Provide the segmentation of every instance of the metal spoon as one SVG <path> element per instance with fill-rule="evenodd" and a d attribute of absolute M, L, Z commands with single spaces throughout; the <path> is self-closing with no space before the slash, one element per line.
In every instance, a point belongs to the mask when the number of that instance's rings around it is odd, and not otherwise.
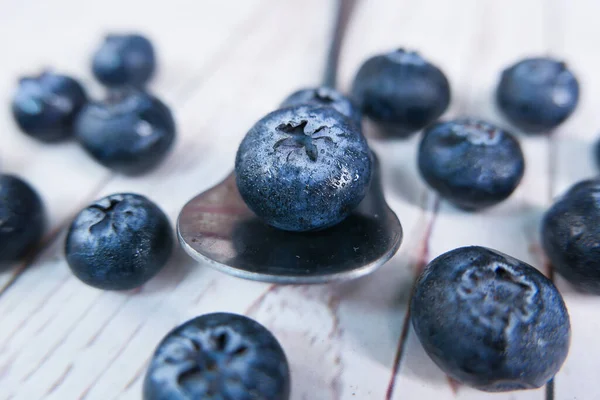
<path fill-rule="evenodd" d="M 298 233 L 279 230 L 263 223 L 245 204 L 238 191 L 234 171 L 221 183 L 195 197 L 184 206 L 178 218 L 177 229 L 181 245 L 191 257 L 223 272 L 242 278 L 266 282 L 298 284 L 321 283 L 353 279 L 371 273 L 390 259 L 398 249 L 402 240 L 402 227 L 397 217 L 387 204 L 382 191 L 379 161 L 373 152 L 372 180 L 368 193 L 356 210 L 342 222 L 330 228 L 316 232 Z M 340 0 L 336 24 L 324 79 L 324 86 L 335 86 L 338 54 L 343 35 L 354 1 L 350 0 Z"/>
<path fill-rule="evenodd" d="M 181 245 L 191 257 L 221 271 L 238 277 L 266 282 L 302 284 L 347 280 L 369 274 L 389 260 L 399 248 L 402 240 L 402 227 L 397 217 L 387 204 L 382 191 L 379 160 L 374 156 L 372 181 L 368 193 L 359 206 L 348 218 L 333 227 L 317 232 L 298 233 L 279 230 L 263 223 L 245 204 L 238 191 L 233 172 L 221 183 L 194 198 L 183 207 L 178 220 L 178 235 Z"/>

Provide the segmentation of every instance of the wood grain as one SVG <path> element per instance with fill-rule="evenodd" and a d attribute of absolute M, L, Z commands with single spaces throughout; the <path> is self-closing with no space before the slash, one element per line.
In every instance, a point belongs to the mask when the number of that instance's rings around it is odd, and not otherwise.
<path fill-rule="evenodd" d="M 4 171 L 18 173 L 38 188 L 48 207 L 50 228 L 46 243 L 31 259 L 0 275 L 0 399 L 140 399 L 146 363 L 157 343 L 170 328 L 198 314 L 214 311 L 242 312 L 268 326 L 282 343 L 290 361 L 293 377 L 292 399 L 548 399 L 600 399 L 594 379 L 599 369 L 597 298 L 575 293 L 559 276 L 555 278 L 566 299 L 572 319 L 573 341 L 569 358 L 556 379 L 554 389 L 491 395 L 451 383 L 424 353 L 410 326 L 407 306 L 413 282 L 421 268 L 434 257 L 455 247 L 472 244 L 487 245 L 520 258 L 549 273 L 539 246 L 538 229 L 540 217 L 554 196 L 576 181 L 596 174 L 590 152 L 599 122 L 600 57 L 595 56 L 600 27 L 595 20 L 600 8 L 596 1 L 540 0 L 458 0 L 451 2 L 432 0 L 359 0 L 342 49 L 338 82 L 346 91 L 359 64 L 369 55 L 399 47 L 414 48 L 443 68 L 453 85 L 453 104 L 447 116 L 473 114 L 507 126 L 494 109 L 491 94 L 501 69 L 521 56 L 549 53 L 566 58 L 579 75 L 584 89 L 579 112 L 550 139 L 520 136 L 528 166 L 523 183 L 506 203 L 482 213 L 467 214 L 454 209 L 425 188 L 416 171 L 416 137 L 406 141 L 386 142 L 369 136 L 370 144 L 380 157 L 386 198 L 403 223 L 405 240 L 396 256 L 376 273 L 351 283 L 311 286 L 276 286 L 241 280 L 211 270 L 178 251 L 166 269 L 140 289 L 123 293 L 103 292 L 86 286 L 73 277 L 63 259 L 64 229 L 76 211 L 97 197 L 124 190 L 145 194 L 160 205 L 174 222 L 185 201 L 221 180 L 231 171 L 237 145 L 249 127 L 294 89 L 317 84 L 322 76 L 335 2 L 255 0 L 240 1 L 202 0 L 141 1 L 0 0 L 0 44 L 4 57 L 0 69 L 0 99 L 8 105 L 18 75 L 35 72 L 47 64 L 81 78 L 95 97 L 103 92 L 90 76 L 89 55 L 105 31 L 140 30 L 150 35 L 159 49 L 161 71 L 151 89 L 174 109 L 180 133 L 173 153 L 159 169 L 140 179 L 116 175 L 94 163 L 75 144 L 41 145 L 21 134 L 13 124 L 8 107 L 0 108 L 0 165 Z"/>

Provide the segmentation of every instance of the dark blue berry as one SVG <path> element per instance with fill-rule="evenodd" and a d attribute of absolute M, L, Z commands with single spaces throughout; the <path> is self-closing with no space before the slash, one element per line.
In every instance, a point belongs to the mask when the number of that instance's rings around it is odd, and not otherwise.
<path fill-rule="evenodd" d="M 559 198 L 545 214 L 542 223 L 541 234 L 543 247 L 554 268 L 574 286 L 580 290 L 595 294 L 600 294 L 600 224 L 600 179 L 593 179 L 580 182 L 571 187 L 563 196 Z"/>
<path fill-rule="evenodd" d="M 536 133 L 552 130 L 563 122 L 572 114 L 576 107 L 579 99 L 579 85 L 576 78 L 563 62 L 548 58 L 530 58 L 521 61 L 509 67 L 503 71 L 496 93 L 496 98 L 499 108 L 510 122 L 525 132 Z"/>
<path fill-rule="evenodd" d="M 440 69 L 423 58 L 417 53 L 400 49 L 393 52 L 375 56 L 367 60 L 360 68 L 354 80 L 352 92 L 354 98 L 364 114 L 376 123 L 386 136 L 405 137 L 425 127 L 440 117 L 448 107 L 451 98 L 449 81 Z"/>
<path fill-rule="evenodd" d="M 77 115 L 87 101 L 87 96 L 82 86 L 72 78 L 46 71 L 38 76 L 21 78 L 12 102 L 12 113 L 21 130 L 32 137 L 45 142 L 58 141 L 70 137 L 73 131 L 73 124 Z"/>
<path fill-rule="evenodd" d="M 128 91 L 124 92 L 113 92 L 105 102 L 90 102 L 81 112 L 75 124 L 75 133 L 77 138 L 86 151 L 99 162 L 109 168 L 127 174 L 141 174 L 154 168 L 163 160 L 173 144 L 175 137 L 175 123 L 169 108 L 158 99 L 144 92 L 138 91 Z"/>
<path fill-rule="evenodd" d="M 237 184 L 240 194 L 251 210 L 270 225 L 281 229 L 293 231 L 307 231 L 329 227 L 343 220 L 363 199 L 368 189 L 371 173 L 370 151 L 366 141 L 355 124 L 332 108 L 327 107 L 295 106 L 270 113 L 255 124 L 249 131 L 238 149 L 235 168 Z"/>
<path fill-rule="evenodd" d="M 41 199 L 35 190 L 28 184 L 19 178 L 11 175 L 0 175 L 0 265 L 19 259 L 29 250 L 39 242 L 43 234 L 46 221 L 44 207 Z"/>
<path fill-rule="evenodd" d="M 126 290 L 139 287 L 157 274 L 167 262 L 171 254 L 173 246 L 173 236 L 168 218 L 155 204 L 143 196 L 135 194 L 115 194 L 99 200 L 81 211 L 72 222 L 67 236 L 65 250 L 67 262 L 75 275 L 86 284 L 102 289 L 111 290 Z"/>
<path fill-rule="evenodd" d="M 436 124 L 425 130 L 418 152 L 418 166 L 421 174 L 425 181 L 444 198 L 459 207 L 468 210 L 476 210 L 494 205 L 508 198 L 518 185 L 524 175 L 525 161 L 519 143 L 511 134 L 486 122 L 473 119 L 459 119 Z"/>
<path fill-rule="evenodd" d="M 239 315 L 227 313 L 215 313 L 204 315 L 188 321 L 171 331 L 158 346 L 151 361 L 144 381 L 143 400 L 187 400 L 191 399 L 220 400 L 288 400 L 290 390 L 290 380 L 288 363 L 283 350 L 275 337 L 264 327 L 252 319 Z"/>
<path fill-rule="evenodd" d="M 287 107 L 301 105 L 326 106 L 332 107 L 339 112 L 354 121 L 360 128 L 361 124 L 362 114 L 355 104 L 347 97 L 335 89 L 327 87 L 319 87 L 315 88 L 308 88 L 299 90 L 293 93 L 283 101 L 280 107 Z"/>
<path fill-rule="evenodd" d="M 112 34 L 105 37 L 104 41 L 94 55 L 92 65 L 94 75 L 100 82 L 109 87 L 131 86 L 140 87 L 144 85 L 150 79 L 154 72 L 156 67 L 155 53 L 151 42 L 146 38 L 140 35 L 134 34 L 128 34 L 124 35 L 116 34 Z"/>
<path fill-rule="evenodd" d="M 410 309 L 414 329 L 426 352 L 441 369 L 457 381 L 484 391 L 494 392 L 538 388 L 545 384 L 557 373 L 567 356 L 570 340 L 570 323 L 567 310 L 560 294 L 552 282 L 530 265 L 494 250 L 476 246 L 455 249 L 436 258 L 427 266 L 416 283 Z"/>

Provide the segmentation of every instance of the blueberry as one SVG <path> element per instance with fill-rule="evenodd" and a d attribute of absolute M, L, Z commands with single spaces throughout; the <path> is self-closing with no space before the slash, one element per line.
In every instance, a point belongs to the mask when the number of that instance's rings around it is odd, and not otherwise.
<path fill-rule="evenodd" d="M 518 62 L 504 70 L 496 91 L 496 100 L 500 110 L 510 122 L 526 132 L 537 133 L 553 129 L 562 123 L 572 114 L 576 107 L 579 99 L 579 85 L 576 78 L 563 62 L 548 58 L 529 58 Z"/>
<path fill-rule="evenodd" d="M 274 336 L 264 327 L 252 319 L 239 315 L 227 313 L 214 313 L 200 316 L 184 323 L 170 332 L 157 347 L 149 366 L 143 386 L 143 400 L 182 400 L 186 399 L 227 400 L 285 400 L 289 398 L 290 386 L 289 367 L 283 350 Z"/>
<path fill-rule="evenodd" d="M 359 105 L 363 113 L 377 124 L 386 135 L 400 137 L 405 137 L 423 128 L 438 119 L 448 107 L 451 98 L 449 81 L 440 69 L 423 58 L 417 53 L 400 49 L 393 52 L 372 57 L 362 64 L 354 80 L 352 91 L 354 99 Z"/>
<path fill-rule="evenodd" d="M 18 259 L 39 242 L 43 234 L 46 220 L 44 208 L 41 198 L 31 186 L 19 178 L 11 175 L 0 175 L 0 264 L 4 264 Z"/>
<path fill-rule="evenodd" d="M 421 174 L 427 183 L 443 197 L 457 206 L 466 210 L 476 210 L 494 205 L 508 198 L 518 185 L 524 175 L 525 161 L 519 143 L 510 133 L 483 121 L 467 118 L 434 124 L 425 131 L 418 152 L 418 166 Z"/>
<path fill-rule="evenodd" d="M 71 136 L 73 131 L 73 124 L 77 115 L 87 101 L 87 96 L 82 86 L 73 78 L 46 71 L 37 76 L 20 78 L 18 88 L 12 100 L 12 113 L 18 125 L 23 132 L 36 139 L 46 142 L 52 142 L 62 140 Z"/>
<path fill-rule="evenodd" d="M 552 282 L 530 265 L 494 250 L 476 246 L 455 249 L 436 258 L 427 266 L 417 281 L 413 295 L 410 308 L 414 329 L 426 352 L 441 369 L 457 381 L 484 391 L 494 392 L 538 388 L 545 384 L 557 373 L 567 356 L 570 340 L 570 323 L 567 310 L 560 294 Z"/>
<path fill-rule="evenodd" d="M 102 44 L 93 56 L 92 67 L 94 75 L 100 82 L 109 87 L 131 86 L 140 87 L 144 85 L 150 79 L 154 72 L 156 67 L 155 53 L 151 42 L 143 36 L 136 34 L 111 34 L 106 36 Z"/>
<path fill-rule="evenodd" d="M 154 168 L 163 160 L 173 144 L 175 137 L 175 123 L 169 108 L 158 99 L 147 93 L 140 91 L 126 91 L 122 92 L 113 92 L 105 102 L 90 102 L 81 112 L 75 124 L 75 135 L 86 151 L 96 160 L 107 167 L 120 172 L 133 175 L 144 173 Z"/>
<path fill-rule="evenodd" d="M 237 186 L 242 197 L 251 210 L 271 226 L 290 231 L 306 231 L 326 228 L 343 220 L 363 199 L 368 189 L 371 173 L 370 151 L 366 141 L 355 124 L 330 107 L 295 106 L 274 111 L 257 122 L 249 131 L 238 149 L 235 167 Z"/>
<path fill-rule="evenodd" d="M 571 187 L 563 196 L 558 199 L 544 215 L 541 228 L 542 245 L 554 268 L 575 287 L 581 291 L 600 295 L 600 249 L 597 245 L 600 241 L 600 178 L 580 182 Z"/>
<path fill-rule="evenodd" d="M 173 245 L 173 236 L 168 218 L 155 204 L 143 196 L 125 193 L 112 195 L 101 199 L 81 211 L 73 221 L 67 235 L 65 250 L 67 262 L 75 275 L 86 284 L 97 288 L 109 290 L 126 290 L 139 287 L 156 275 L 167 262 L 171 254 Z"/>
<path fill-rule="evenodd" d="M 354 121 L 360 128 L 362 116 L 360 111 L 354 103 L 347 97 L 338 91 L 328 87 L 318 87 L 316 88 L 309 88 L 298 90 L 287 97 L 281 105 L 281 107 L 287 107 L 301 105 L 326 106 L 332 107 L 339 112 Z"/>

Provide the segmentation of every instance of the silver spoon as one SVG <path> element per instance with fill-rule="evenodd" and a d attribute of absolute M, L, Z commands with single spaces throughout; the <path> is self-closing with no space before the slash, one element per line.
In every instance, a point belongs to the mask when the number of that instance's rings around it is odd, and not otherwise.
<path fill-rule="evenodd" d="M 195 197 L 184 206 L 179 216 L 177 226 L 179 241 L 186 252 L 193 258 L 223 272 L 242 278 L 272 283 L 301 284 L 321 283 L 354 279 L 369 274 L 387 262 L 396 252 L 400 246 L 403 234 L 400 221 L 387 204 L 382 191 L 379 161 L 374 153 L 371 185 L 367 194 L 356 210 L 342 222 L 332 227 L 321 231 L 302 233 L 282 231 L 265 224 L 248 208 L 238 192 L 234 172 L 219 184 Z M 350 14 L 352 0 L 340 0 L 336 25 L 325 76 L 325 86 L 334 86 L 338 53 L 343 32 Z"/>

